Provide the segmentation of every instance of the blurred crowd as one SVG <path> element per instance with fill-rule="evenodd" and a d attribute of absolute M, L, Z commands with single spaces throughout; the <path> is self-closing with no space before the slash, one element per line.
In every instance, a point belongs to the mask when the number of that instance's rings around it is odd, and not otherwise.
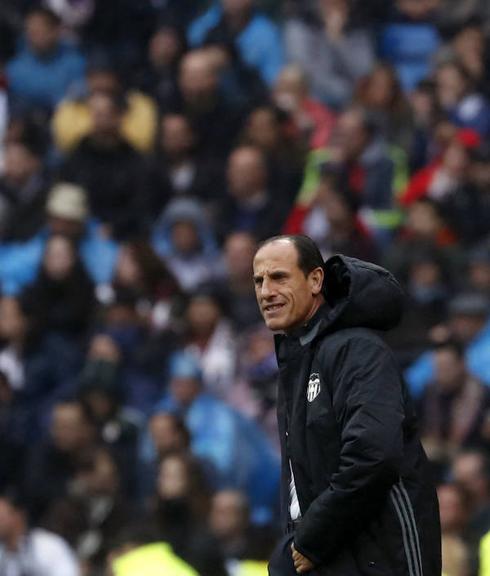
<path fill-rule="evenodd" d="M 406 375 L 420 418 L 421 435 L 439 488 L 445 576 L 490 576 L 490 4 L 485 0 L 90 0 L 2 0 L 0 7 L 0 576 L 132 576 L 157 573 L 209 576 L 262 576 L 278 531 L 279 457 L 275 423 L 276 369 L 273 338 L 261 323 L 251 279 L 252 259 L 259 241 L 278 233 L 304 233 L 315 239 L 325 257 L 338 252 L 380 264 L 393 271 L 406 290 L 406 313 L 400 326 L 386 336 Z"/>

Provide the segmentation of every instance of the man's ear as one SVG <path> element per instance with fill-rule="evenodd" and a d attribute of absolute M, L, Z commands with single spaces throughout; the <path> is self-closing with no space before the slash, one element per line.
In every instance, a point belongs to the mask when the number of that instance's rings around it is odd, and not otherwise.
<path fill-rule="evenodd" d="M 316 296 L 321 292 L 324 278 L 324 271 L 322 267 L 318 267 L 310 272 L 309 277 L 309 281 L 312 292 L 312 294 Z"/>

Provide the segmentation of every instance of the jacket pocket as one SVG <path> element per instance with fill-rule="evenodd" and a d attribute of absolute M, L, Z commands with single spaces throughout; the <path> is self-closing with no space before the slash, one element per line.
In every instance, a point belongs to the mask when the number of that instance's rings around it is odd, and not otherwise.
<path fill-rule="evenodd" d="M 364 576 L 393 576 L 394 572 L 388 559 L 384 551 L 375 539 L 368 532 L 362 532 L 356 540 L 354 547 L 353 554 L 360 574 Z"/>

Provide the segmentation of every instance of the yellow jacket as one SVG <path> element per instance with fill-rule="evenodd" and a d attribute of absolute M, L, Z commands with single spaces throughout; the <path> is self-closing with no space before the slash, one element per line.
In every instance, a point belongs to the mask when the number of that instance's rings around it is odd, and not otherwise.
<path fill-rule="evenodd" d="M 165 543 L 155 543 L 139 547 L 121 556 L 113 561 L 112 567 L 114 576 L 162 576 L 163 574 L 171 576 L 199 576 L 195 570 L 174 554 L 170 546 Z"/>
<path fill-rule="evenodd" d="M 122 120 L 122 134 L 130 144 L 140 152 L 145 153 L 151 151 L 154 145 L 157 129 L 158 115 L 156 103 L 149 96 L 137 91 L 130 91 L 127 96 L 127 109 Z M 89 108 L 85 100 L 63 100 L 55 111 L 52 122 L 52 132 L 56 147 L 63 152 L 68 152 L 75 148 L 81 139 L 90 133 L 92 125 Z"/>

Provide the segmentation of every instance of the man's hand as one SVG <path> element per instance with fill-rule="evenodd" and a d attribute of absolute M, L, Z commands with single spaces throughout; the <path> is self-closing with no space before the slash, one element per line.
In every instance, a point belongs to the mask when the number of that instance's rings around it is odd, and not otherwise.
<path fill-rule="evenodd" d="M 302 574 L 310 571 L 314 568 L 314 564 L 307 558 L 295 549 L 293 542 L 291 546 L 293 562 L 297 573 Z"/>

